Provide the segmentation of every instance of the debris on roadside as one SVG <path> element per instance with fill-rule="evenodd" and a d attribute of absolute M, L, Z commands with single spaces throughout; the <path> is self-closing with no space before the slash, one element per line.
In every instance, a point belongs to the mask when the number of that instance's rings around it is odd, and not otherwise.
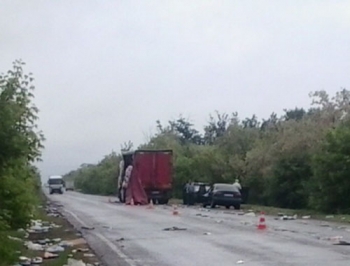
<path fill-rule="evenodd" d="M 55 245 L 48 247 L 46 250 L 47 252 L 52 253 L 57 253 L 65 251 L 65 250 L 62 246 L 56 245 Z"/>
<path fill-rule="evenodd" d="M 51 265 L 51 262 L 46 262 L 52 260 L 55 265 L 57 259 L 61 260 L 65 256 L 69 258 L 66 265 L 71 266 L 89 266 L 100 265 L 96 257 L 87 246 L 87 243 L 85 239 L 81 237 L 81 233 L 78 233 L 59 211 L 58 206 L 49 202 L 46 207 L 47 208 L 41 207 L 43 216 L 47 217 L 48 221 L 37 219 L 32 219 L 26 228 L 22 228 L 17 230 L 22 235 L 19 237 L 9 235 L 8 238 L 13 241 L 22 242 L 24 248 L 17 252 L 19 257 L 18 257 L 16 266 L 30 266 L 47 264 Z M 74 255 L 75 251 L 83 253 L 79 255 Z M 76 246 L 76 250 L 71 249 Z M 75 235 L 79 235 L 78 239 Z M 91 230 L 92 228 L 86 228 Z M 76 259 L 81 259 L 80 261 Z"/>
<path fill-rule="evenodd" d="M 244 261 L 243 260 L 239 260 L 235 263 L 238 264 L 244 264 Z"/>
<path fill-rule="evenodd" d="M 77 260 L 70 258 L 69 258 L 66 265 L 63 266 L 85 266 L 88 264 L 86 264 L 81 260 Z"/>
<path fill-rule="evenodd" d="M 250 211 L 245 214 L 243 215 L 245 216 L 252 217 L 256 217 L 256 214 L 252 211 Z"/>
<path fill-rule="evenodd" d="M 211 235 L 211 233 L 209 232 L 205 232 L 204 235 Z"/>
<path fill-rule="evenodd" d="M 292 216 L 283 215 L 279 217 L 275 218 L 275 220 L 296 220 L 297 219 L 297 215 L 296 214 Z"/>
<path fill-rule="evenodd" d="M 174 226 L 169 228 L 164 228 L 163 231 L 180 231 L 187 230 L 187 228 L 181 228 Z"/>
<path fill-rule="evenodd" d="M 333 219 L 334 217 L 334 215 L 328 215 L 324 217 L 327 219 Z"/>
<path fill-rule="evenodd" d="M 43 258 L 46 259 L 51 259 L 56 258 L 60 255 L 57 254 L 54 254 L 49 252 L 45 252 Z"/>
<path fill-rule="evenodd" d="M 126 240 L 124 238 L 120 238 L 116 240 L 118 242 Z"/>
<path fill-rule="evenodd" d="M 302 219 L 310 219 L 312 217 L 309 215 L 305 215 L 307 216 L 302 216 Z"/>
<path fill-rule="evenodd" d="M 43 263 L 43 258 L 39 257 L 36 257 L 32 259 L 31 263 L 34 264 L 39 264 Z"/>
<path fill-rule="evenodd" d="M 83 256 L 86 257 L 95 257 L 95 255 L 91 253 L 84 253 Z"/>
<path fill-rule="evenodd" d="M 59 244 L 62 246 L 71 246 L 69 247 L 80 245 L 85 244 L 87 243 L 85 239 L 83 238 L 78 238 L 76 239 L 63 241 Z"/>
<path fill-rule="evenodd" d="M 26 241 L 24 244 L 25 247 L 30 250 L 36 251 L 40 251 L 44 250 L 44 246 L 40 244 L 34 243 L 31 241 Z"/>

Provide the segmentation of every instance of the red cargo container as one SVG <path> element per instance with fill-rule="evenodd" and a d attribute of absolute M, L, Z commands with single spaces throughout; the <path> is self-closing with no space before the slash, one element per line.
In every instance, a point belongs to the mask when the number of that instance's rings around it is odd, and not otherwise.
<path fill-rule="evenodd" d="M 134 152 L 128 153 L 123 155 L 125 163 L 124 172 L 126 168 L 132 162 L 133 168 L 132 178 L 136 178 L 140 180 L 142 186 L 146 193 L 149 200 L 153 200 L 154 203 L 157 202 L 160 204 L 167 204 L 171 196 L 172 184 L 172 173 L 173 169 L 172 160 L 172 150 L 138 150 Z M 124 200 L 120 196 L 122 203 Z"/>

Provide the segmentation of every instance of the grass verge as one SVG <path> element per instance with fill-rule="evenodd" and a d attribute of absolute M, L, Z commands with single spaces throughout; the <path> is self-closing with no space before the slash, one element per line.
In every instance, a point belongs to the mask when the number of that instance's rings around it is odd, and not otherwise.
<path fill-rule="evenodd" d="M 41 205 L 36 209 L 35 220 L 40 220 L 48 224 L 54 224 L 58 227 L 52 228 L 47 232 L 35 233 L 30 233 L 25 239 L 25 233 L 16 231 L 8 232 L 8 235 L 17 238 L 22 239 L 22 241 L 15 240 L 10 242 L 14 243 L 13 249 L 17 250 L 18 257 L 23 256 L 30 258 L 40 257 L 44 258 L 44 251 L 36 251 L 27 249 L 24 245 L 24 241 L 32 241 L 34 244 L 41 240 L 49 239 L 53 243 L 58 243 L 61 241 L 74 241 L 78 242 L 74 246 L 66 247 L 64 251 L 56 253 L 60 256 L 56 258 L 46 259 L 43 260 L 42 266 L 61 266 L 67 264 L 68 259 L 71 258 L 78 260 L 82 260 L 84 263 L 88 263 L 94 265 L 99 265 L 99 260 L 93 253 L 88 245 L 82 237 L 80 233 L 76 231 L 72 225 L 61 215 L 58 215 L 57 217 L 49 215 L 46 210 L 48 205 L 54 208 L 55 204 L 48 201 L 43 194 L 41 197 Z M 0 262 L 0 266 L 2 266 L 1 261 Z"/>

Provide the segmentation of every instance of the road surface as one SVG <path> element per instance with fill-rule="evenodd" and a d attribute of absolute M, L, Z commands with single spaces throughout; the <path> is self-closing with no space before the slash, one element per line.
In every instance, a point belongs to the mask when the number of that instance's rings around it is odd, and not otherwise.
<path fill-rule="evenodd" d="M 153 209 L 148 209 L 144 206 L 127 206 L 116 203 L 109 203 L 107 197 L 85 195 L 74 192 L 67 192 L 62 195 L 49 195 L 50 199 L 61 204 L 69 220 L 76 226 L 95 227 L 91 230 L 81 229 L 84 235 L 91 246 L 108 266 L 149 266 L 153 265 L 166 266 L 207 266 L 218 265 L 223 266 L 241 264 L 255 266 L 308 265 L 312 266 L 319 265 L 350 265 L 350 246 L 335 246 L 329 238 L 342 235 L 343 240 L 350 240 L 350 225 L 339 224 L 308 220 L 280 221 L 270 217 L 266 217 L 267 231 L 259 231 L 255 228 L 259 217 L 251 217 L 247 215 L 239 215 L 239 211 L 221 209 L 209 210 L 198 208 L 179 208 L 180 216 L 173 216 L 171 206 L 157 206 Z M 187 230 L 169 231 L 162 230 L 174 226 L 180 228 Z"/>

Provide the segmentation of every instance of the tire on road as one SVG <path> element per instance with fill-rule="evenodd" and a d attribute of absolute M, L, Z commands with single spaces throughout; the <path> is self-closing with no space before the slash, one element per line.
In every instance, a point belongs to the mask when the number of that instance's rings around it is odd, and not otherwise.
<path fill-rule="evenodd" d="M 240 204 L 236 204 L 235 206 L 234 204 L 234 209 L 236 210 L 240 210 L 241 205 Z"/>

